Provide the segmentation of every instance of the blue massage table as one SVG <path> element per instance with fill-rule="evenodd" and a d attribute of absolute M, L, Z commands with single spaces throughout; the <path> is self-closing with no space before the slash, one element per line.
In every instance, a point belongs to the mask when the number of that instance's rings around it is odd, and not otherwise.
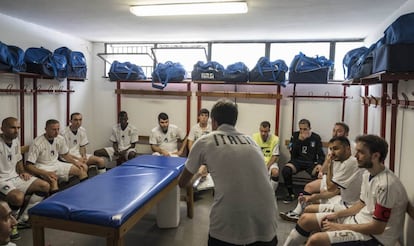
<path fill-rule="evenodd" d="M 29 210 L 30 219 L 32 226 L 34 246 L 44 246 L 44 228 L 49 228 L 75 232 L 104 237 L 106 238 L 107 245 L 123 246 L 123 237 L 147 212 L 172 190 L 177 187 L 179 175 L 184 167 L 186 158 L 144 155 L 135 158 L 103 174 L 94 177 L 51 196 Z"/>

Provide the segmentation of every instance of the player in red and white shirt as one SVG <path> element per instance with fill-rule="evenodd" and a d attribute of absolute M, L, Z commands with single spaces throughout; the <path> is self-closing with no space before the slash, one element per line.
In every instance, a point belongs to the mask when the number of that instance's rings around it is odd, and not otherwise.
<path fill-rule="evenodd" d="M 360 200 L 350 208 L 332 213 L 303 214 L 299 220 L 296 228 L 292 230 L 284 245 L 297 245 L 304 242 L 308 236 L 307 245 L 333 245 L 337 244 L 358 245 L 395 245 L 404 227 L 405 213 L 407 209 L 408 199 L 406 191 L 403 185 L 395 174 L 384 166 L 384 161 L 388 151 L 388 145 L 385 140 L 375 135 L 365 135 L 357 137 L 356 142 L 355 154 L 360 168 L 367 169 L 363 175 L 363 181 L 361 189 Z M 316 231 L 323 231 L 315 233 L 310 236 L 310 233 Z M 311 215 L 313 219 L 309 218 Z"/>

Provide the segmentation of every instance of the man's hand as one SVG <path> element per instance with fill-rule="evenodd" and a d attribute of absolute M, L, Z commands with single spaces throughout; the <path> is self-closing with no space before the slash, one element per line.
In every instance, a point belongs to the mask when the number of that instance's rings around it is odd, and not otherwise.
<path fill-rule="evenodd" d="M 49 171 L 48 171 L 45 173 L 47 174 L 42 177 L 47 181 L 52 184 L 53 183 L 57 183 L 58 178 L 55 172 Z"/>
<path fill-rule="evenodd" d="M 26 172 L 22 172 L 24 173 L 20 173 L 19 176 L 19 177 L 25 181 L 27 181 L 33 176 Z"/>

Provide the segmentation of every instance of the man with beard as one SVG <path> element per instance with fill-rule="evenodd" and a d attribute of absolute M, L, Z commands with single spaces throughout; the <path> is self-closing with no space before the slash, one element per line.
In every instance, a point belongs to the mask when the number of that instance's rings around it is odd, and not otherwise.
<path fill-rule="evenodd" d="M 7 246 L 15 246 L 17 245 L 9 241 L 12 239 L 10 238 L 12 230 L 15 226 L 16 226 L 17 222 L 13 215 L 11 210 L 7 203 L 3 201 L 0 201 L 0 245 Z"/>
<path fill-rule="evenodd" d="M 159 125 L 152 129 L 149 141 L 152 150 L 154 155 L 171 156 L 181 156 L 187 144 L 187 140 L 186 135 L 182 130 L 175 125 L 169 123 L 169 118 L 167 114 L 162 112 L 158 116 L 158 121 Z M 178 141 L 182 142 L 180 149 L 178 151 Z"/>
<path fill-rule="evenodd" d="M 358 162 L 358 167 L 367 169 L 363 175 L 360 197 L 359 201 L 347 209 L 330 213 L 305 214 L 301 216 L 295 229 L 292 230 L 284 245 L 298 245 L 304 242 L 309 237 L 306 245 L 329 245 L 336 244 L 359 245 L 395 245 L 404 226 L 405 216 L 408 200 L 406 190 L 398 178 L 394 173 L 384 166 L 384 161 L 388 151 L 388 145 L 385 140 L 375 135 L 364 135 L 356 138 L 355 156 Z M 311 232 L 316 232 L 311 236 Z"/>
<path fill-rule="evenodd" d="M 113 147 L 108 147 L 94 151 L 94 155 L 100 157 L 107 157 L 111 162 L 114 158 L 118 160 L 117 163 L 119 165 L 123 162 L 130 159 L 135 158 L 137 154 L 135 149 L 135 145 L 138 141 L 138 133 L 137 128 L 128 122 L 128 114 L 124 111 L 120 111 L 118 117 L 118 124 L 114 125 L 112 129 L 112 133 L 109 140 L 113 143 Z"/>

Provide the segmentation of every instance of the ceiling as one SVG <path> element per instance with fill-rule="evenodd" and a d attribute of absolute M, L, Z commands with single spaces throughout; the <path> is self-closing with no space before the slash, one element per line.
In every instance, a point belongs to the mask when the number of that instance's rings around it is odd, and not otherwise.
<path fill-rule="evenodd" d="M 61 0 L 1 0 L 0 7 L 0 13 L 76 36 L 94 42 L 164 41 L 189 41 L 252 40 L 275 40 L 280 41 L 305 40 L 357 39 L 365 37 L 378 28 L 382 22 L 403 4 L 406 0 L 259 0 L 247 0 L 249 10 L 247 14 L 239 15 L 228 15 L 164 17 L 136 17 L 129 12 L 129 6 L 147 2 L 156 3 L 187 2 L 191 0 Z"/>

